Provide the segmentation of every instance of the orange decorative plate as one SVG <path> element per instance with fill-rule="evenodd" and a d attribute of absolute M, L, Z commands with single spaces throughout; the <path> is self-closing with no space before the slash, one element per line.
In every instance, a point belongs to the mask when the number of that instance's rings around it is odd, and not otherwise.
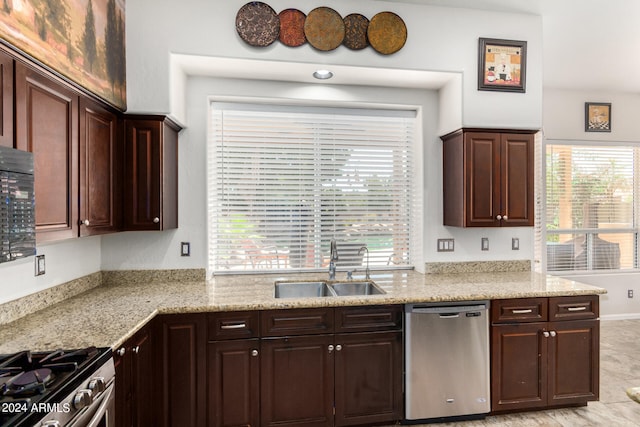
<path fill-rule="evenodd" d="M 252 46 L 264 47 L 269 45 L 278 39 L 280 28 L 279 17 L 271 7 L 263 2 L 254 1 L 248 3 L 241 7 L 236 16 L 236 29 L 240 37 L 247 43 Z"/>
<path fill-rule="evenodd" d="M 400 50 L 405 44 L 407 37 L 407 29 L 403 20 L 397 14 L 390 12 L 382 12 L 375 15 L 370 21 L 367 32 L 369 42 L 374 49 L 380 53 L 385 55 L 394 53 Z"/>
<path fill-rule="evenodd" d="M 367 32 L 369 24 L 369 20 L 364 16 L 360 14 L 355 13 L 346 16 L 344 19 L 345 29 L 345 37 L 343 43 L 348 49 L 357 50 L 363 49 L 368 46 Z"/>
<path fill-rule="evenodd" d="M 295 9 L 285 9 L 279 13 L 280 25 L 280 30 L 279 39 L 285 46 L 296 47 L 302 45 L 307 41 L 304 31 L 304 26 L 306 18 L 305 14 L 299 10 Z"/>
<path fill-rule="evenodd" d="M 304 32 L 308 42 L 315 48 L 322 51 L 329 51 L 337 48 L 343 42 L 345 35 L 345 25 L 343 20 L 339 13 L 332 9 L 327 7 L 318 7 L 309 12 L 305 21 L 304 28 Z"/>

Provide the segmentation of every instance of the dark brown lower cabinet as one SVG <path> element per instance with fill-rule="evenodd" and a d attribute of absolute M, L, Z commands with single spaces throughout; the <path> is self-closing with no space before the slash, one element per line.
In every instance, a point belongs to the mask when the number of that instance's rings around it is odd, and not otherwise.
<path fill-rule="evenodd" d="M 260 362 L 259 353 L 260 343 L 259 339 L 226 340 L 208 343 L 208 425 L 224 427 L 241 426 L 260 426 Z"/>
<path fill-rule="evenodd" d="M 159 401 L 160 407 L 158 425 L 168 427 L 203 427 L 206 423 L 206 316 L 201 314 L 160 315 L 157 320 L 158 336 L 158 357 L 160 382 L 158 386 L 160 391 Z"/>
<path fill-rule="evenodd" d="M 155 390 L 154 377 L 154 367 L 155 357 L 153 345 L 154 341 L 153 324 L 150 324 L 139 331 L 114 353 L 114 359 L 116 374 L 116 386 L 115 391 L 116 411 L 115 418 L 117 427 L 143 427 L 155 424 L 154 397 Z"/>
<path fill-rule="evenodd" d="M 388 332 L 358 333 L 350 334 L 337 334 L 335 341 L 335 426 L 355 425 L 367 425 L 401 419 L 403 403 L 402 396 L 402 333 L 398 331 Z"/>
<path fill-rule="evenodd" d="M 541 322 L 516 321 L 519 314 L 524 319 L 534 310 L 527 300 L 508 300 L 494 302 L 493 313 L 504 312 L 504 306 L 514 313 L 508 324 L 500 324 L 494 316 L 492 330 L 492 356 L 491 360 L 492 380 L 492 412 L 500 412 L 563 406 L 586 405 L 588 401 L 597 400 L 599 395 L 599 321 L 597 317 L 597 296 L 580 297 L 549 298 L 549 321 Z M 540 312 L 547 317 L 547 309 Z"/>

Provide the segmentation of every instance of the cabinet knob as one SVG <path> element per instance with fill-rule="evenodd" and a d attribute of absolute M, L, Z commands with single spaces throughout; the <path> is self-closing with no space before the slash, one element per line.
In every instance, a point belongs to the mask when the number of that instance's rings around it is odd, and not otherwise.
<path fill-rule="evenodd" d="M 90 225 L 90 221 L 87 219 L 83 220 L 80 221 L 81 225 L 89 226 Z"/>
<path fill-rule="evenodd" d="M 160 221 L 159 217 L 154 217 L 153 222 L 154 223 L 156 224 L 160 222 Z"/>
<path fill-rule="evenodd" d="M 251 356 L 255 357 L 258 356 L 259 352 L 258 354 L 258 350 L 254 349 L 251 352 Z"/>
<path fill-rule="evenodd" d="M 336 346 L 336 351 L 340 351 L 342 350 L 342 346 L 339 344 L 337 345 Z"/>
<path fill-rule="evenodd" d="M 550 333 L 546 331 L 544 331 L 543 334 L 544 337 L 547 338 L 550 336 Z"/>
<path fill-rule="evenodd" d="M 508 216 L 506 215 L 504 215 L 503 218 L 505 221 L 508 220 Z"/>
<path fill-rule="evenodd" d="M 126 352 L 126 351 L 125 347 L 122 347 L 120 348 L 116 351 L 117 356 L 118 355 L 119 356 L 123 356 Z"/>
<path fill-rule="evenodd" d="M 502 218 L 502 216 L 501 215 L 497 215 L 496 218 L 497 220 L 501 220 Z"/>
<path fill-rule="evenodd" d="M 138 346 L 136 346 L 132 348 L 132 352 L 135 354 L 138 354 L 140 350 L 140 347 Z"/>
<path fill-rule="evenodd" d="M 328 348 L 329 353 L 333 352 L 334 348 L 334 346 L 333 345 L 329 345 Z"/>
<path fill-rule="evenodd" d="M 550 333 L 551 337 L 555 337 L 557 335 L 556 331 L 551 331 Z"/>

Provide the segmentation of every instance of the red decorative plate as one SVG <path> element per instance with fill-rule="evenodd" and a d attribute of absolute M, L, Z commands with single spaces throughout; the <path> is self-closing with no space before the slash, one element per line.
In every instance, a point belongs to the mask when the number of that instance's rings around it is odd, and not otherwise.
<path fill-rule="evenodd" d="M 285 46 L 296 47 L 302 45 L 307 41 L 304 31 L 304 26 L 306 18 L 305 14 L 299 10 L 295 9 L 285 9 L 279 13 L 280 25 L 280 30 L 279 39 Z"/>

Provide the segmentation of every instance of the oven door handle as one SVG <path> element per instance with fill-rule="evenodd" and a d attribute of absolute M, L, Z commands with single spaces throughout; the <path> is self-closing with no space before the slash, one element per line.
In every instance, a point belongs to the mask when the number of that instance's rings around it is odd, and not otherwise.
<path fill-rule="evenodd" d="M 97 427 L 103 419 L 104 415 L 108 412 L 109 407 L 113 402 L 114 383 L 106 388 L 104 392 L 100 395 L 99 402 L 100 400 L 100 405 L 94 413 L 89 421 L 81 424 L 78 424 L 77 427 Z M 107 419 L 107 426 L 113 425 Z M 113 414 L 107 414 L 108 417 L 113 417 Z M 76 421 L 71 425 L 76 427 Z M 77 422 L 83 422 L 85 421 L 79 420 Z"/>

